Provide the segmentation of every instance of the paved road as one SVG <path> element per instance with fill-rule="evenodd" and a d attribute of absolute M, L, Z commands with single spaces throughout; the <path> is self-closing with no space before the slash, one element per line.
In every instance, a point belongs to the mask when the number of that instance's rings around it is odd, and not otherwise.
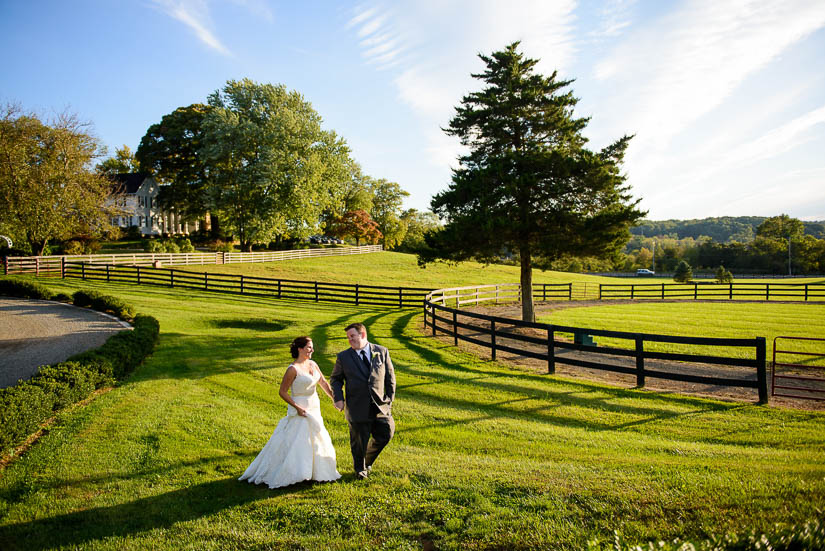
<path fill-rule="evenodd" d="M 32 376 L 40 366 L 61 362 L 75 354 L 100 346 L 112 335 L 127 328 L 128 324 L 102 313 L 65 304 L 47 301 L 0 297 L 0 388 L 15 385 L 19 379 L 26 379 Z"/>

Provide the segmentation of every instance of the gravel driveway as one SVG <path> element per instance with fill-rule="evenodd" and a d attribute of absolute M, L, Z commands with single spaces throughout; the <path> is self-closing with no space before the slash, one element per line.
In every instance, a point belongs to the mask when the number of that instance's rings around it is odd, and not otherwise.
<path fill-rule="evenodd" d="M 12 386 L 20 379 L 27 379 L 35 373 L 39 366 L 62 362 L 72 355 L 100 346 L 112 335 L 131 326 L 111 316 L 89 309 L 48 301 L 0 297 L 0 388 Z"/>

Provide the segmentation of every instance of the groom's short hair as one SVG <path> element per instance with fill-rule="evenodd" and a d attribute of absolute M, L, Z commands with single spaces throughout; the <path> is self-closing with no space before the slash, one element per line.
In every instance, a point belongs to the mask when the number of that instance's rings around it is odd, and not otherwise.
<path fill-rule="evenodd" d="M 359 322 L 358 322 L 350 324 L 346 327 L 345 332 L 347 332 L 351 329 L 355 329 L 360 334 L 366 334 L 366 328 L 364 324 Z"/>

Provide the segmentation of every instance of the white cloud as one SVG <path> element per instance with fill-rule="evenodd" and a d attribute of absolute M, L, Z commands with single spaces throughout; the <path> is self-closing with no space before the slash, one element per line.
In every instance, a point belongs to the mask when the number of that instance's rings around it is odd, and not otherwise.
<path fill-rule="evenodd" d="M 725 101 L 745 79 L 771 62 L 787 48 L 825 24 L 825 3 L 804 0 L 767 2 L 719 2 L 715 0 L 701 0 L 685 4 L 683 8 L 651 23 L 647 28 L 628 34 L 627 41 L 595 67 L 595 77 L 606 86 L 616 86 L 620 92 L 614 99 L 614 107 L 623 106 L 623 119 L 633 121 L 637 135 L 634 145 L 662 149 L 669 145 L 671 139 L 704 115 Z"/>
<path fill-rule="evenodd" d="M 213 33 L 209 28 L 211 21 L 208 4 L 205 0 L 153 0 L 155 5 L 168 15 L 188 26 L 195 34 L 199 40 L 211 48 L 225 55 L 232 55 L 229 51 Z"/>
<path fill-rule="evenodd" d="M 489 54 L 516 40 L 522 40 L 522 50 L 531 57 L 540 59 L 539 70 L 548 72 L 569 66 L 575 56 L 573 19 L 576 0 L 525 0 L 514 4 L 491 0 L 456 2 L 410 0 L 386 5 L 378 2 L 358 7 L 347 26 L 355 29 L 365 60 L 379 69 L 397 71 L 394 80 L 400 100 L 412 109 L 422 126 L 427 142 L 426 150 L 432 163 L 442 166 L 453 165 L 460 150 L 457 140 L 444 135 L 440 128 L 446 125 L 464 94 L 481 86 L 469 76 L 481 68 L 478 53 Z"/>

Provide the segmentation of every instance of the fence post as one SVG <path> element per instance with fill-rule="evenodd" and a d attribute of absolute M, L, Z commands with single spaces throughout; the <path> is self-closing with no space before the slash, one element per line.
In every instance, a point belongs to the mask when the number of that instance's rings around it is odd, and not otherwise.
<path fill-rule="evenodd" d="M 694 282 L 694 300 L 697 300 L 698 296 L 698 282 Z"/>
<path fill-rule="evenodd" d="M 571 282 L 569 283 L 568 284 L 568 300 L 572 300 L 572 282 Z M 585 284 L 585 296 L 586 294 L 586 282 Z"/>
<path fill-rule="evenodd" d="M 355 305 L 358 306 L 359 304 L 359 285 L 357 282 L 355 285 Z M 426 326 L 426 301 L 425 303 L 425 328 Z"/>
<path fill-rule="evenodd" d="M 136 266 L 137 284 L 139 285 L 141 284 L 140 277 L 140 265 Z"/>
<path fill-rule="evenodd" d="M 665 285 L 663 282 L 661 285 L 661 299 L 664 300 L 665 298 Z"/>
<path fill-rule="evenodd" d="M 601 302 L 602 298 L 602 285 L 603 284 L 599 283 L 598 292 L 599 290 L 598 296 L 598 298 Z"/>
<path fill-rule="evenodd" d="M 808 301 L 808 283 L 804 284 L 804 300 L 807 301 Z"/>
<path fill-rule="evenodd" d="M 637 387 L 642 388 L 645 386 L 644 346 L 643 347 L 644 342 L 641 337 L 636 337 L 635 342 L 636 367 L 637 369 Z"/>
<path fill-rule="evenodd" d="M 403 291 L 401 287 L 399 287 L 398 290 L 399 308 L 403 308 Z"/>
<path fill-rule="evenodd" d="M 66 264 L 65 260 L 65 256 L 61 257 L 61 278 L 65 280 L 65 264 Z M 6 275 L 8 272 L 7 264 L 8 260 L 7 258 L 5 259 L 6 263 Z M 806 286 L 806 297 L 807 295 L 807 284 Z"/>
<path fill-rule="evenodd" d="M 170 287 L 173 288 L 174 286 L 174 270 L 170 269 L 169 271 L 170 279 Z"/>
<path fill-rule="evenodd" d="M 282 294 L 281 285 L 281 281 L 279 278 L 277 288 L 278 298 L 281 299 Z"/>
<path fill-rule="evenodd" d="M 458 338 L 457 317 L 457 312 L 453 310 L 453 327 L 454 345 L 458 347 Z"/>
<path fill-rule="evenodd" d="M 431 304 L 431 308 L 432 308 L 431 312 L 432 324 L 432 336 L 436 336 L 436 326 L 437 320 L 436 322 L 435 306 Z"/>
<path fill-rule="evenodd" d="M 208 272 L 204 272 L 204 290 L 208 290 Z"/>
<path fill-rule="evenodd" d="M 631 300 L 634 299 L 635 289 L 635 285 L 633 284 L 631 284 L 631 291 L 630 296 Z"/>
<path fill-rule="evenodd" d="M 732 300 L 733 296 L 733 282 L 729 283 L 729 300 Z"/>
<path fill-rule="evenodd" d="M 314 285 L 315 301 L 317 302 L 319 301 L 318 288 L 318 282 L 316 281 L 315 280 Z"/>
<path fill-rule="evenodd" d="M 548 374 L 555 374 L 555 368 L 554 345 L 554 331 L 553 326 L 549 326 L 547 330 L 548 361 Z"/>
<path fill-rule="evenodd" d="M 766 373 L 766 341 L 765 337 L 756 337 L 756 344 L 757 377 L 758 387 L 759 403 L 763 404 L 768 402 L 767 376 Z"/>
<path fill-rule="evenodd" d="M 768 283 L 765 284 L 766 290 L 766 301 L 770 300 L 769 299 L 770 294 L 770 284 Z"/>
<path fill-rule="evenodd" d="M 243 294 L 244 294 L 244 277 L 241 273 L 240 278 L 240 293 Z"/>
<path fill-rule="evenodd" d="M 496 327 L 495 320 L 491 320 L 491 359 L 496 361 Z"/>

